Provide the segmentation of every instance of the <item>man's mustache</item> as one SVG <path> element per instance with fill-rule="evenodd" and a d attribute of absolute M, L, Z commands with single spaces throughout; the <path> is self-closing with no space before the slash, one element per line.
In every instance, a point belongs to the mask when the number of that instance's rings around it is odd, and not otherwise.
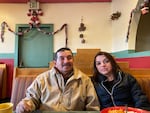
<path fill-rule="evenodd" d="M 72 66 L 72 64 L 70 63 L 67 63 L 63 64 L 63 66 Z"/>

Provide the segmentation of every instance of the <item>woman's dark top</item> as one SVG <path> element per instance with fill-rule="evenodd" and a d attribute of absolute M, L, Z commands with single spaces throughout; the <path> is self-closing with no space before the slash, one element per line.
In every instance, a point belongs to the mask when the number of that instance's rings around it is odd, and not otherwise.
<path fill-rule="evenodd" d="M 135 78 L 129 74 L 122 72 L 119 71 L 117 75 L 115 76 L 117 77 L 116 80 L 109 82 L 107 81 L 105 76 L 101 75 L 99 75 L 97 81 L 93 80 L 94 85 L 99 99 L 101 109 L 114 106 L 123 106 L 127 105 L 131 107 L 142 108 L 140 109 L 150 110 L 150 103 L 148 102 L 148 98 L 146 96 L 142 91 L 140 86 L 137 82 Z"/>

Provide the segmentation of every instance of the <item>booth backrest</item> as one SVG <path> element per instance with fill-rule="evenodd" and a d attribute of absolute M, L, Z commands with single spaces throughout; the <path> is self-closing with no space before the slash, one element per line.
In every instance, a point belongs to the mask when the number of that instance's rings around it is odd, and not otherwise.
<path fill-rule="evenodd" d="M 50 68 L 15 68 L 14 70 L 13 81 L 13 85 L 12 90 L 11 99 L 10 101 L 14 104 L 13 106 L 13 110 L 17 109 L 16 108 L 16 105 L 25 97 L 25 93 L 28 86 L 30 85 L 37 75 L 49 69 Z"/>
<path fill-rule="evenodd" d="M 4 99 L 7 98 L 7 68 L 6 64 L 0 64 L 0 99 Z"/>
<path fill-rule="evenodd" d="M 95 54 L 101 50 L 99 49 L 77 49 L 77 52 L 75 56 L 74 57 L 74 63 L 75 67 L 79 68 L 80 70 L 90 76 L 92 76 L 93 70 L 93 61 L 95 55 L 97 55 Z"/>
<path fill-rule="evenodd" d="M 19 77 L 15 78 L 13 82 L 14 82 L 13 89 L 12 90 L 11 101 L 13 104 L 13 108 L 15 111 L 16 107 L 16 106 L 18 103 L 19 102 L 25 97 L 25 93 L 27 88 L 32 82 L 35 78 L 36 77 Z"/>
<path fill-rule="evenodd" d="M 149 100 L 150 103 L 150 88 L 149 90 L 150 86 L 150 74 L 148 75 L 133 75 L 137 80 L 141 87 L 143 91 L 147 96 Z"/>
<path fill-rule="evenodd" d="M 143 91 L 147 96 L 149 100 L 150 103 L 150 89 L 149 91 L 150 85 L 150 69 L 145 68 L 147 69 L 140 69 L 142 68 L 138 69 L 133 68 L 129 70 L 129 73 L 135 77 L 140 85 Z"/>
<path fill-rule="evenodd" d="M 0 100 L 2 97 L 2 93 L 3 81 L 3 70 L 4 69 L 0 68 Z"/>

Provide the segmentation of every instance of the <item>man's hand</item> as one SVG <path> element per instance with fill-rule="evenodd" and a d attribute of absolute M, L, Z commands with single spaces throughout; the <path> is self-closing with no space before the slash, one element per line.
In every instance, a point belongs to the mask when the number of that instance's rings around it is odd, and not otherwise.
<path fill-rule="evenodd" d="M 16 113 L 30 113 L 32 110 L 32 105 L 28 102 L 30 101 L 24 100 L 23 100 L 19 102 L 16 108 Z"/>

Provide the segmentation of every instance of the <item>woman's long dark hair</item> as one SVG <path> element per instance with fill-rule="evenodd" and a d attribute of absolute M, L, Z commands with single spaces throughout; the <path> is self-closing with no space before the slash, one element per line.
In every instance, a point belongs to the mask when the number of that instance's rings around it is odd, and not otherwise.
<path fill-rule="evenodd" d="M 94 70 L 93 77 L 92 77 L 94 80 L 95 81 L 99 80 L 97 79 L 99 75 L 103 75 L 100 73 L 99 73 L 96 67 L 96 57 L 102 55 L 104 55 L 111 63 L 112 67 L 112 71 L 115 76 L 119 70 L 121 70 L 119 66 L 112 55 L 111 54 L 106 52 L 101 51 L 99 52 L 95 55 L 94 60 L 93 66 Z"/>

